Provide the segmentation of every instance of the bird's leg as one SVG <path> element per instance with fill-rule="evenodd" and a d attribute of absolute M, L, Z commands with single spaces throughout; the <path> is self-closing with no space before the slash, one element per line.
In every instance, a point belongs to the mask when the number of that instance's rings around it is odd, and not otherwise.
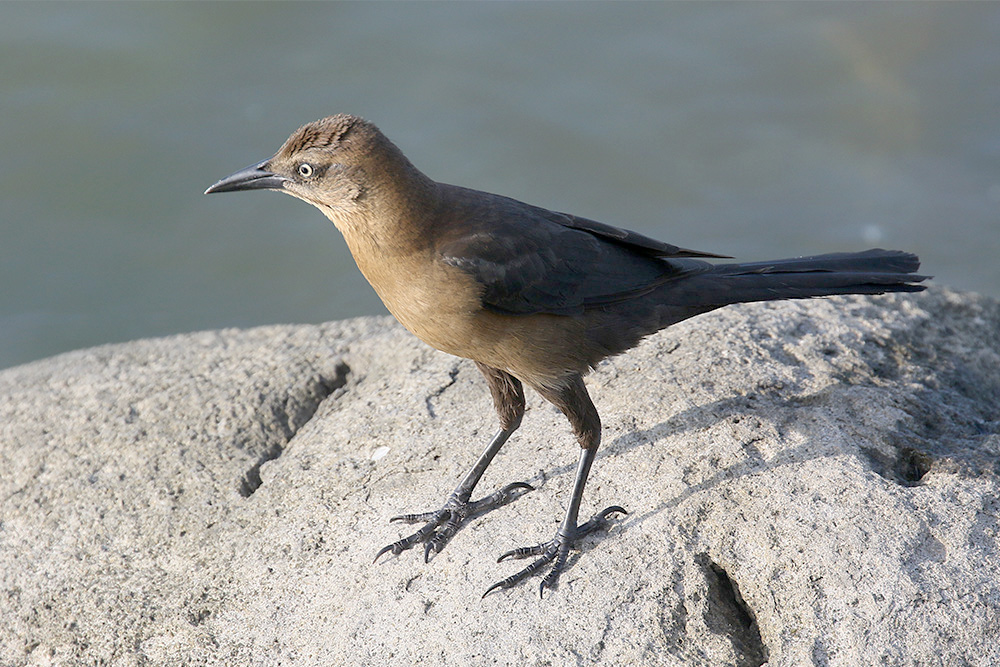
<path fill-rule="evenodd" d="M 388 551 L 397 555 L 419 543 L 425 543 L 425 563 L 429 560 L 431 553 L 440 551 L 466 520 L 508 503 L 534 487 L 524 482 L 515 482 L 479 500 L 470 501 L 472 492 L 493 459 L 510 436 L 519 427 L 524 410 L 524 396 L 521 384 L 516 378 L 502 371 L 477 363 L 487 380 L 501 421 L 501 426 L 475 464 L 449 496 L 442 508 L 435 511 L 397 516 L 389 520 L 410 523 L 427 522 L 418 531 L 381 549 L 375 557 L 375 561 Z"/>
<path fill-rule="evenodd" d="M 544 389 L 540 390 L 543 396 L 562 410 L 570 420 L 582 448 L 570 503 L 561 525 L 553 539 L 538 545 L 520 548 L 501 554 L 498 562 L 510 557 L 519 558 L 538 556 L 529 566 L 488 588 L 483 597 L 500 588 L 508 588 L 537 573 L 551 563 L 551 568 L 540 583 L 539 592 L 543 596 L 545 588 L 554 588 L 566 564 L 571 547 L 584 536 L 595 530 L 606 527 L 608 517 L 614 513 L 627 513 L 621 506 L 610 506 L 599 512 L 587 522 L 578 525 L 578 517 L 584 489 L 600 440 L 600 420 L 580 376 L 576 375 L 566 387 L 555 391 Z"/>

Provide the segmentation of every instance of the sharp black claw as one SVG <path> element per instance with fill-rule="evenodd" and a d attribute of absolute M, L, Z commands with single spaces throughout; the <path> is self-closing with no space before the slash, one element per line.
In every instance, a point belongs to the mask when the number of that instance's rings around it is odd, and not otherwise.
<path fill-rule="evenodd" d="M 503 491 L 507 492 L 511 491 L 515 489 L 523 489 L 527 491 L 532 491 L 536 489 L 528 483 L 524 482 L 516 482 L 508 485 L 504 487 Z"/>
<path fill-rule="evenodd" d="M 379 559 L 382 555 L 393 549 L 394 545 L 390 544 L 380 550 L 375 557 L 372 563 L 374 565 Z"/>
<path fill-rule="evenodd" d="M 488 588 L 484 593 L 480 599 L 485 599 L 485 597 L 495 590 L 502 588 L 503 582 L 497 582 Z"/>

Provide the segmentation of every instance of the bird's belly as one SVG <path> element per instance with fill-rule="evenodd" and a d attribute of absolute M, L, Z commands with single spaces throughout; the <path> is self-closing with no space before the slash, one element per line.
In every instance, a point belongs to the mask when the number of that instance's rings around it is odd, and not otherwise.
<path fill-rule="evenodd" d="M 507 372 L 534 387 L 556 386 L 570 373 L 587 373 L 589 365 L 584 339 L 578 323 L 569 317 L 549 315 L 502 315 L 486 311 L 479 307 L 472 310 L 447 311 L 439 306 L 417 313 L 409 303 L 397 311 L 387 305 L 397 320 L 424 342 L 444 352 L 476 361 Z"/>
<path fill-rule="evenodd" d="M 444 304 L 422 303 L 404 299 L 387 298 L 383 297 L 383 302 L 392 315 L 408 330 L 429 345 L 447 353 L 469 358 L 475 358 L 477 348 L 469 331 L 469 322 L 473 316 L 469 311 L 447 309 Z"/>

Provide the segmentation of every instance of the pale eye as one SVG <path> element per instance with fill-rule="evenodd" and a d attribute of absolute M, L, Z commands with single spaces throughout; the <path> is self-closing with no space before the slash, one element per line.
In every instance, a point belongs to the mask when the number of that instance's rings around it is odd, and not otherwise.
<path fill-rule="evenodd" d="M 306 163 L 301 163 L 297 169 L 299 175 L 304 178 L 308 178 L 312 176 L 314 172 L 313 168 L 310 164 Z"/>

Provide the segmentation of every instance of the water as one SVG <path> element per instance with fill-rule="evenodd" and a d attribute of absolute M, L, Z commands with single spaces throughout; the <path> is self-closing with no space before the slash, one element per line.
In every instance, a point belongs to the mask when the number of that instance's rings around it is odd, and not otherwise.
<path fill-rule="evenodd" d="M 205 187 L 233 171 L 270 155 L 297 125 L 334 112 L 356 112 L 374 121 L 430 176 L 617 224 L 681 245 L 751 260 L 878 246 L 915 250 L 939 283 L 1000 297 L 1000 5 L 996 3 L 357 4 L 1 3 L 0 25 L 0 368 L 88 345 L 202 329 L 284 322 L 311 322 L 384 312 L 332 225 L 305 203 L 271 193 L 202 196 Z"/>

